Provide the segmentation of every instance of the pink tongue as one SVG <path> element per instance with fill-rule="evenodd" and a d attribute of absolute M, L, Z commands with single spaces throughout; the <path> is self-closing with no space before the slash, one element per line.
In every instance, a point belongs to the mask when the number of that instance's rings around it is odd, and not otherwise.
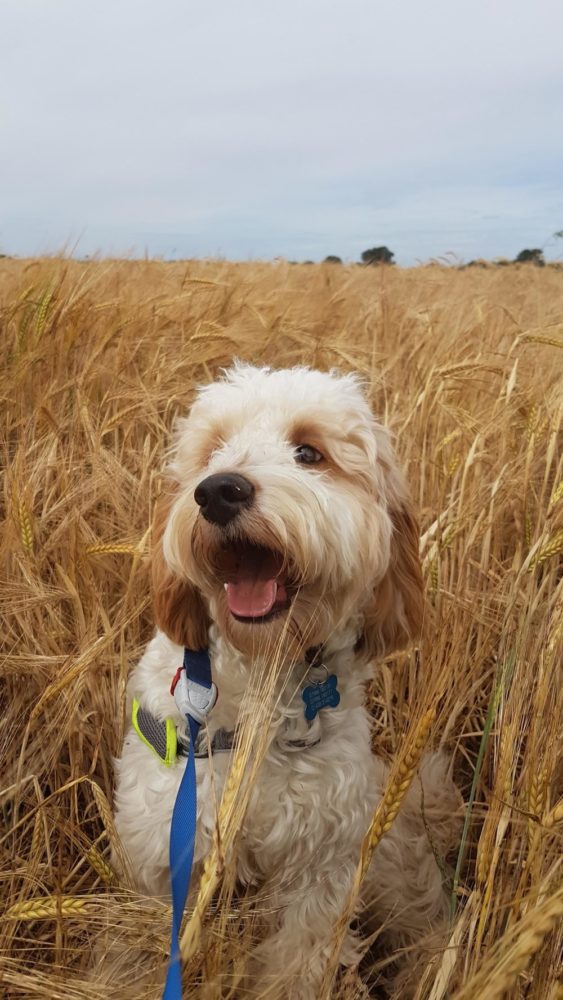
<path fill-rule="evenodd" d="M 268 614 L 272 609 L 275 603 L 278 591 L 278 584 L 276 579 L 268 579 L 264 580 L 257 577 L 247 577 L 234 582 L 227 583 L 226 592 L 228 607 L 232 613 L 241 617 L 256 617 Z"/>

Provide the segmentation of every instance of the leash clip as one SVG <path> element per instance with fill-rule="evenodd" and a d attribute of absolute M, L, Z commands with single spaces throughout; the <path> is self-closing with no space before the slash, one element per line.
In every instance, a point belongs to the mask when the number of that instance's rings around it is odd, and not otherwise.
<path fill-rule="evenodd" d="M 176 673 L 171 690 L 178 709 L 183 716 L 189 716 L 200 724 L 204 722 L 216 703 L 218 694 L 216 685 L 212 682 L 209 688 L 188 677 L 183 666 Z"/>

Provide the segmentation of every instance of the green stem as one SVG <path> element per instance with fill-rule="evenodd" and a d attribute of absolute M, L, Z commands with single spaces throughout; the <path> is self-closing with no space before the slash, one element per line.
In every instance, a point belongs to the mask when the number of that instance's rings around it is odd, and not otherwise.
<path fill-rule="evenodd" d="M 475 767 L 463 828 L 453 881 L 452 891 L 450 899 L 450 919 L 452 923 L 456 912 L 461 871 L 465 857 L 466 848 L 472 816 L 473 807 L 477 791 L 478 784 L 493 722 L 506 684 L 511 679 L 517 654 L 513 650 L 502 666 L 495 687 L 494 693 L 488 708 Z"/>

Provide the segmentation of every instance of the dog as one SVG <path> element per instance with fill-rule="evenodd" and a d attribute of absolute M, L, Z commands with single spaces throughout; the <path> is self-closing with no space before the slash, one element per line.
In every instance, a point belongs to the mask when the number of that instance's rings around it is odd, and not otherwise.
<path fill-rule="evenodd" d="M 337 924 L 350 893 L 364 835 L 387 782 L 388 765 L 371 753 L 371 720 L 365 704 L 365 686 L 373 674 L 373 661 L 407 645 L 420 634 L 424 610 L 423 585 L 418 553 L 418 529 L 405 479 L 396 459 L 389 433 L 373 416 L 357 376 L 298 367 L 279 371 L 237 363 L 218 381 L 199 389 L 188 417 L 178 420 L 154 527 L 152 574 L 157 631 L 129 680 L 129 702 L 137 711 L 137 723 L 126 736 L 116 778 L 115 824 L 142 891 L 163 896 L 169 892 L 168 842 L 172 810 L 187 758 L 178 755 L 172 763 L 152 747 L 146 733 L 155 723 L 185 745 L 185 722 L 169 690 L 184 649 L 209 649 L 219 699 L 207 721 L 206 748 L 196 759 L 198 812 L 195 864 L 211 850 L 218 804 L 228 773 L 232 749 L 238 731 L 257 705 L 248 694 L 250 678 L 275 676 L 266 747 L 250 796 L 237 849 L 237 876 L 241 886 L 268 886 L 269 927 L 252 958 L 253 994 L 317 1000 Z M 445 896 L 434 852 L 447 849 L 452 813 L 459 804 L 445 757 L 429 753 L 396 821 L 380 843 L 364 885 L 371 926 L 383 926 L 396 947 L 410 946 L 445 918 Z M 357 964 L 363 948 L 357 930 L 348 929 L 339 959 L 344 966 Z M 306 691 L 321 692 L 321 707 L 309 712 Z M 421 783 L 424 790 L 424 823 L 421 811 Z"/>

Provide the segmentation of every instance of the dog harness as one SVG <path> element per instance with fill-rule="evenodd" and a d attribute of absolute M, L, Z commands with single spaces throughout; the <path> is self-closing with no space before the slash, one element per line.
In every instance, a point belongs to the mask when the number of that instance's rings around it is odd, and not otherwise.
<path fill-rule="evenodd" d="M 135 698 L 133 702 L 131 720 L 134 728 L 142 742 L 153 752 L 158 759 L 168 767 L 173 766 L 179 757 L 187 757 L 189 753 L 189 740 L 184 740 L 178 733 L 175 722 L 172 718 L 167 718 L 164 722 L 158 719 L 140 705 Z M 210 746 L 205 732 L 200 730 L 194 752 L 194 758 L 206 758 L 221 752 L 230 752 L 234 746 L 235 732 L 221 728 L 214 734 Z"/>
<path fill-rule="evenodd" d="M 139 737 L 156 755 L 165 766 L 172 766 L 179 756 L 187 756 L 187 761 L 178 790 L 173 810 L 170 832 L 169 859 L 171 882 L 172 909 L 171 947 L 163 1000 L 182 1000 L 182 985 L 179 937 L 183 913 L 188 893 L 193 862 L 197 817 L 197 787 L 195 761 L 196 757 L 206 757 L 222 751 L 230 751 L 234 746 L 236 733 L 220 729 L 214 734 L 210 744 L 200 729 L 217 700 L 217 689 L 211 679 L 211 664 L 208 650 L 190 650 L 185 648 L 182 666 L 176 672 L 170 689 L 177 707 L 187 724 L 188 743 L 179 736 L 174 721 L 168 717 L 163 723 L 141 706 L 137 699 L 133 700 L 132 723 Z M 327 668 L 315 661 L 322 656 L 322 646 L 307 651 L 306 659 L 310 667 L 318 665 L 324 667 L 327 677 L 321 682 L 309 684 L 302 692 L 305 717 L 310 724 L 322 708 L 338 706 L 340 700 L 336 675 L 329 675 Z M 296 740 L 288 743 L 287 749 L 307 748 L 316 745 L 317 741 Z"/>
<path fill-rule="evenodd" d="M 182 737 L 178 732 L 175 721 L 170 717 L 163 721 L 156 718 L 133 697 L 131 720 L 134 729 L 141 740 L 155 755 L 158 759 L 168 767 L 173 766 L 179 757 L 187 757 L 189 753 L 189 740 Z M 337 687 L 337 679 L 335 675 L 328 675 L 328 671 L 324 682 L 308 685 L 302 692 L 305 718 L 311 724 L 320 709 L 327 707 L 336 707 L 341 699 Z M 219 753 L 231 751 L 235 744 L 236 731 L 220 728 L 214 734 L 209 745 L 208 733 L 200 730 L 194 750 L 194 757 L 200 760 Z M 284 747 L 289 750 L 307 749 L 317 745 L 319 740 L 296 739 L 284 741 Z M 314 666 L 314 660 L 320 651 L 316 648 L 306 654 L 309 665 Z M 174 695 L 175 688 L 183 667 L 177 669 L 171 687 L 171 694 Z"/>

